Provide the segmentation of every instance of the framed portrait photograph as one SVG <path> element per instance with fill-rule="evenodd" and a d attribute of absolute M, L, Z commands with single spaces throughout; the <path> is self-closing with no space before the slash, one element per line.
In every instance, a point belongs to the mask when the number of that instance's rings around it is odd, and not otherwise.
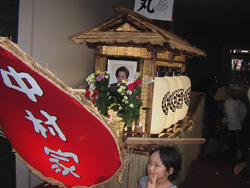
<path fill-rule="evenodd" d="M 107 61 L 107 70 L 110 74 L 110 83 L 108 84 L 118 83 L 123 80 L 126 79 L 133 79 L 136 72 L 137 72 L 138 68 L 138 60 L 134 59 L 118 59 L 108 58 Z"/>

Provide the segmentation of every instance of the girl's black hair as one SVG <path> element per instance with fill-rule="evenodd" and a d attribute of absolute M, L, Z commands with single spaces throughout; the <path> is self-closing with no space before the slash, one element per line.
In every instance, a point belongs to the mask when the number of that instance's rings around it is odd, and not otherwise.
<path fill-rule="evenodd" d="M 168 176 L 168 179 L 171 181 L 175 179 L 176 179 L 177 176 L 179 171 L 181 170 L 182 160 L 182 158 L 179 150 L 177 146 L 172 146 L 166 145 L 168 146 L 161 146 L 152 151 L 151 154 L 151 156 L 154 152 L 159 151 L 160 157 L 162 162 L 166 168 L 166 171 L 169 172 L 169 169 L 172 167 L 174 169 L 173 173 Z"/>

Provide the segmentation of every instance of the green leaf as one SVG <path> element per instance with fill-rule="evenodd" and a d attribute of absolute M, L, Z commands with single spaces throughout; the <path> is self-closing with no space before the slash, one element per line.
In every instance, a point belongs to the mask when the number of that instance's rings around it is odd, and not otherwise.
<path fill-rule="evenodd" d="M 124 115 L 125 114 L 121 111 L 120 111 L 116 114 L 120 117 L 123 117 Z"/>
<path fill-rule="evenodd" d="M 117 111 L 119 110 L 119 105 L 115 105 L 111 107 L 112 110 Z"/>

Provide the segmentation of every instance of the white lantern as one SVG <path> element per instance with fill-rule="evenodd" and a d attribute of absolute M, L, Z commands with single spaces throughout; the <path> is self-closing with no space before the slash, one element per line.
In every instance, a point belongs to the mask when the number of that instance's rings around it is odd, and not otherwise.
<path fill-rule="evenodd" d="M 153 101 L 152 110 L 151 129 L 151 134 L 158 134 L 163 131 L 167 118 L 166 114 L 165 113 L 165 109 L 162 103 L 163 100 L 165 95 L 167 95 L 169 92 L 169 85 L 167 80 L 163 77 L 155 77 L 154 86 Z"/>
<path fill-rule="evenodd" d="M 169 128 L 173 123 L 173 122 L 175 115 L 176 107 L 174 103 L 175 92 L 176 93 L 178 88 L 177 86 L 177 82 L 176 79 L 173 78 L 173 73 L 169 72 L 168 72 L 166 76 L 164 78 L 168 81 L 170 88 L 170 92 L 168 96 L 165 96 L 165 104 L 167 111 L 167 120 L 165 124 L 165 128 Z"/>
<path fill-rule="evenodd" d="M 175 116 L 173 121 L 172 124 L 174 124 L 178 122 L 180 119 L 181 121 L 184 112 L 182 111 L 183 103 L 184 83 L 183 79 L 181 78 L 180 77 L 179 73 L 175 73 L 173 77 L 177 82 L 177 86 L 178 88 L 176 92 L 175 93 L 174 102 L 176 106 Z"/>
<path fill-rule="evenodd" d="M 180 118 L 183 119 L 184 119 L 187 114 L 189 106 L 190 101 L 191 89 L 191 82 L 188 76 L 186 76 L 186 73 L 181 73 L 180 76 L 181 79 L 182 77 L 184 84 L 183 102 L 182 113 L 182 114 Z"/>

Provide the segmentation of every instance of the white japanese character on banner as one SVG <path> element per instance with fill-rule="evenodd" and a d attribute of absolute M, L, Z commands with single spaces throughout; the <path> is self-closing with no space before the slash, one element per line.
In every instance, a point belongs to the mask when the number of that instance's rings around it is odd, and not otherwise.
<path fill-rule="evenodd" d="M 79 164 L 78 156 L 75 154 L 71 152 L 63 152 L 59 149 L 56 151 L 52 150 L 45 146 L 44 149 L 44 150 L 46 154 L 51 156 L 49 159 L 50 163 L 51 162 L 56 164 L 51 165 L 51 169 L 55 169 L 56 174 L 57 173 L 60 172 L 65 176 L 69 174 L 70 173 L 74 176 L 78 178 L 80 178 L 80 176 L 74 172 L 76 169 L 77 168 L 73 165 L 69 166 L 71 167 L 66 167 L 66 166 L 60 163 L 60 161 L 69 162 L 70 162 L 69 158 L 73 158 L 74 162 L 78 164 Z M 64 170 L 61 170 L 62 169 Z"/>
<path fill-rule="evenodd" d="M 59 136 L 63 141 L 67 141 L 66 137 L 65 136 L 59 127 L 56 122 L 57 118 L 58 117 L 52 116 L 50 116 L 46 111 L 42 110 L 40 110 L 41 114 L 43 114 L 47 119 L 47 121 L 43 122 L 42 120 L 38 119 L 36 119 L 30 111 L 26 110 L 25 110 L 28 115 L 29 116 L 24 116 L 29 120 L 33 122 L 35 132 L 40 133 L 45 138 L 47 138 L 47 136 L 46 132 L 49 131 L 41 124 L 43 123 L 47 125 L 51 125 L 53 127 L 48 127 L 50 133 L 54 136 L 56 135 L 56 131 L 57 132 Z"/>
<path fill-rule="evenodd" d="M 42 96 L 43 94 L 43 92 L 38 84 L 34 78 L 27 73 L 22 72 L 18 73 L 15 70 L 15 69 L 10 66 L 7 66 L 9 71 L 6 71 L 2 69 L 0 69 L 3 80 L 6 86 L 11 87 L 9 88 L 15 89 L 26 94 L 30 100 L 34 101 L 32 102 L 37 102 L 36 96 L 34 95 Z M 19 86 L 13 85 L 13 83 L 11 81 L 10 76 L 12 76 L 18 85 Z M 25 78 L 28 82 L 29 86 L 28 87 L 24 81 Z"/>

